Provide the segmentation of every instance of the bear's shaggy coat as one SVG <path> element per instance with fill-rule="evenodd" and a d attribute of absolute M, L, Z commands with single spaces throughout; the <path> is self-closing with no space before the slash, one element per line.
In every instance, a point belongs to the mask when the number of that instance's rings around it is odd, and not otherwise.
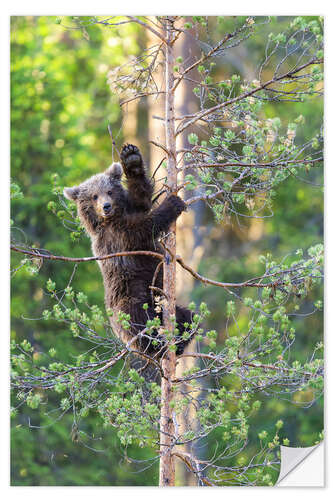
<path fill-rule="evenodd" d="M 168 231 L 170 226 L 186 208 L 185 204 L 178 196 L 170 195 L 156 208 L 152 209 L 152 199 L 153 187 L 146 174 L 141 155 L 137 147 L 133 145 L 124 145 L 121 152 L 122 167 L 119 163 L 114 163 L 103 173 L 95 175 L 78 186 L 64 189 L 64 194 L 67 198 L 76 202 L 79 216 L 92 241 L 92 249 L 95 257 L 123 251 L 147 250 L 164 254 L 158 240 L 161 234 Z M 159 316 L 162 322 L 162 313 L 154 301 L 150 287 L 153 282 L 155 270 L 161 260 L 148 256 L 147 255 L 116 257 L 98 262 L 103 276 L 105 292 L 105 306 L 116 313 L 109 319 L 114 332 L 126 343 L 145 327 L 147 320 Z M 160 357 L 163 352 L 163 337 L 155 329 L 153 334 L 140 336 L 136 342 L 131 344 L 131 349 L 155 357 Z M 177 354 L 181 354 L 189 340 L 182 340 L 181 336 L 185 329 L 184 323 L 191 323 L 192 317 L 191 312 L 183 307 L 176 306 L 176 318 L 179 335 L 177 339 Z M 119 311 L 130 314 L 130 330 L 124 330 L 116 320 Z M 163 289 L 163 278 L 162 265 L 155 279 L 154 286 Z M 121 184 L 122 171 L 124 171 L 127 182 L 127 191 Z M 148 309 L 143 308 L 143 304 L 148 304 Z"/>

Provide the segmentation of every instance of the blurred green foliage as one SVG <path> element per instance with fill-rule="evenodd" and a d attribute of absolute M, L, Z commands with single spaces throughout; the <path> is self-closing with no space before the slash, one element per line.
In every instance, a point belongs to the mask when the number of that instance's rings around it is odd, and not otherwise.
<path fill-rule="evenodd" d="M 12 17 L 11 22 L 11 175 L 23 193 L 24 198 L 16 195 L 19 191 L 15 184 L 12 190 L 14 194 L 12 209 L 12 235 L 14 239 L 47 248 L 56 254 L 76 256 L 91 255 L 89 238 L 83 236 L 78 243 L 72 241 L 67 230 L 53 213 L 47 209 L 48 203 L 60 199 L 52 178 L 57 173 L 62 185 L 70 185 L 107 167 L 112 161 L 111 141 L 107 129 L 108 122 L 116 133 L 121 130 L 121 114 L 116 98 L 112 97 L 106 83 L 106 73 L 111 66 L 125 62 L 129 53 L 136 53 L 138 46 L 136 42 L 137 28 L 131 24 L 122 28 L 122 37 L 93 26 L 89 31 L 89 40 L 83 37 L 80 31 L 57 25 L 55 17 Z M 14 418 L 12 436 L 11 480 L 13 485 L 131 485 L 155 484 L 158 480 L 157 466 L 150 469 L 143 475 L 135 472 L 141 467 L 132 465 L 125 458 L 117 437 L 109 430 L 103 431 L 95 416 L 90 416 L 83 428 L 82 440 L 86 446 L 71 441 L 72 417 L 66 416 L 50 427 L 54 415 L 44 416 L 39 411 L 27 408 Z M 38 321 L 42 310 L 48 306 L 49 299 L 45 293 L 47 279 L 56 279 L 58 286 L 65 288 L 73 270 L 73 265 L 67 266 L 46 262 L 37 274 L 30 274 L 27 266 L 18 271 L 12 283 L 12 311 L 11 336 L 18 341 L 26 338 L 41 351 L 47 351 L 55 345 L 59 355 L 72 358 L 80 353 L 80 344 L 73 348 L 71 335 L 55 322 Z M 93 303 L 103 304 L 104 293 L 101 276 L 95 262 L 77 270 L 75 282 Z M 149 450 L 130 450 L 141 459 L 149 458 Z M 12 255 L 12 267 L 20 266 L 21 256 Z"/>
<path fill-rule="evenodd" d="M 107 72 L 112 67 L 126 62 L 130 54 L 138 54 L 143 37 L 141 28 L 130 24 L 111 29 L 91 26 L 84 35 L 79 29 L 65 29 L 66 25 L 76 27 L 72 20 L 53 17 L 30 17 L 11 17 L 11 176 L 15 184 L 11 216 L 13 238 L 48 249 L 55 254 L 77 257 L 91 255 L 89 239 L 84 236 L 73 242 L 67 229 L 47 206 L 51 200 L 61 202 L 61 196 L 51 177 L 58 173 L 60 185 L 71 185 L 107 167 L 112 162 L 112 146 L 106 127 L 110 124 L 119 144 L 124 140 L 121 133 L 122 116 L 117 99 L 106 86 Z M 145 464 L 134 464 L 126 457 L 112 428 L 103 430 L 97 416 L 91 414 L 84 421 L 79 441 L 73 437 L 72 420 L 68 414 L 54 423 L 54 414 L 23 407 L 13 418 L 11 475 L 12 485 L 153 485 L 158 483 L 158 468 L 156 463 L 143 474 L 138 472 Z M 269 251 L 278 259 L 298 248 L 308 248 L 322 239 L 323 225 L 322 214 L 323 204 L 322 189 L 291 177 L 280 187 L 274 200 L 274 218 L 228 226 L 216 225 L 211 212 L 205 209 L 203 223 L 208 229 L 204 242 L 205 252 L 198 269 L 203 275 L 222 281 L 240 281 L 261 273 L 258 256 Z M 49 299 L 45 289 L 48 278 L 56 281 L 58 287 L 65 288 L 75 267 L 69 264 L 44 262 L 38 274 L 26 267 L 18 270 L 12 282 L 11 314 L 11 337 L 17 341 L 27 340 L 44 352 L 55 347 L 60 357 L 74 357 L 80 354 L 80 341 L 73 344 L 71 335 L 59 323 L 40 320 L 42 311 L 48 307 Z M 243 458 L 249 458 L 255 449 L 255 441 L 265 422 L 267 428 L 273 429 L 278 418 L 284 420 L 284 434 L 294 446 L 310 446 L 316 441 L 323 425 L 321 402 L 308 409 L 300 409 L 283 400 L 271 399 L 263 404 L 252 421 L 249 447 L 243 452 Z M 267 117 L 280 116 L 285 124 L 301 114 L 305 117 L 304 140 L 315 133 L 322 114 L 322 101 L 312 100 L 304 103 L 272 103 L 265 109 Z M 203 287 L 197 283 L 191 297 L 197 302 L 204 300 L 212 313 L 206 325 L 218 332 L 217 343 L 225 340 L 226 304 L 230 298 L 221 288 Z M 286 18 L 278 18 L 269 25 L 263 25 L 262 32 L 248 41 L 246 54 L 215 69 L 229 76 L 246 70 L 244 63 L 256 65 L 264 46 L 264 39 L 272 30 L 278 33 Z M 297 319 L 297 343 L 295 350 L 302 361 L 315 343 L 321 339 L 323 329 L 322 312 Z M 78 266 L 74 279 L 75 287 L 88 295 L 91 303 L 103 304 L 103 286 L 98 268 L 94 262 Z M 144 461 L 154 456 L 148 450 L 130 446 L 127 453 Z M 147 141 L 146 112 L 139 114 L 139 143 Z M 320 172 L 312 171 L 306 180 L 319 184 L 323 181 Z M 221 18 L 219 25 L 220 34 L 228 29 L 229 18 Z M 22 256 L 12 255 L 12 267 L 19 267 Z M 219 437 L 217 432 L 209 438 L 212 449 Z M 240 327 L 247 322 L 245 309 L 239 320 Z M 301 307 L 305 316 L 310 308 L 310 301 Z"/>

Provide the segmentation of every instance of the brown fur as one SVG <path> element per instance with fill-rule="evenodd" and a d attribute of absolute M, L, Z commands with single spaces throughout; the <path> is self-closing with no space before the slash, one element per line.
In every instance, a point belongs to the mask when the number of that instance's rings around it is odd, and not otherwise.
<path fill-rule="evenodd" d="M 152 185 L 145 172 L 141 155 L 137 147 L 132 145 L 124 145 L 121 154 L 121 159 L 127 182 L 127 191 L 121 184 L 122 169 L 120 164 L 114 164 L 104 173 L 95 175 L 75 188 L 65 188 L 64 193 L 66 197 L 76 202 L 79 216 L 92 241 L 92 249 L 95 256 L 100 256 L 122 251 L 147 250 L 164 253 L 158 241 L 161 234 L 168 231 L 170 226 L 187 207 L 178 196 L 170 195 L 156 208 L 152 209 Z M 117 314 L 110 318 L 113 331 L 126 343 L 145 327 L 147 320 L 159 316 L 163 322 L 162 314 L 153 302 L 150 288 L 159 259 L 142 255 L 118 257 L 98 262 L 103 276 L 105 293 L 105 306 L 115 312 L 123 311 L 131 316 L 131 328 L 125 331 L 116 320 Z M 143 336 L 130 347 L 139 352 L 158 357 L 163 353 L 163 340 L 156 330 L 152 334 Z M 177 305 L 176 312 L 176 320 L 180 335 L 177 341 L 177 354 L 182 353 L 189 340 L 180 339 L 185 329 L 184 323 L 191 323 L 191 312 Z M 162 265 L 155 282 L 156 287 L 163 288 Z M 153 346 L 152 337 L 158 337 L 158 346 Z M 144 303 L 148 303 L 148 310 L 143 309 Z"/>

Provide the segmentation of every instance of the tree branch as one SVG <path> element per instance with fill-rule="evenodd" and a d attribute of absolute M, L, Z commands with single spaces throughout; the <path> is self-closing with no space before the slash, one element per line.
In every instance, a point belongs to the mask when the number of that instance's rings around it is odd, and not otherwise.
<path fill-rule="evenodd" d="M 162 261 L 164 260 L 164 256 L 156 252 L 150 251 L 131 251 L 119 252 L 106 255 L 102 256 L 97 256 L 77 258 L 71 257 L 60 256 L 54 255 L 50 253 L 41 253 L 40 254 L 41 250 L 31 248 L 27 250 L 19 248 L 13 245 L 10 245 L 11 250 L 28 255 L 32 257 L 37 258 L 51 260 L 56 260 L 68 262 L 85 262 L 106 260 L 111 258 L 127 256 L 144 255 L 152 257 L 157 258 Z"/>
<path fill-rule="evenodd" d="M 245 366 L 267 370 L 281 371 L 288 373 L 294 371 L 294 369 L 285 367 L 277 366 L 270 364 L 259 364 L 242 360 L 241 358 L 237 358 L 232 361 L 226 364 L 223 368 L 228 367 L 238 361 L 241 361 L 242 365 Z M 180 355 L 179 354 L 178 358 L 191 357 L 211 360 L 212 361 L 219 361 L 218 356 L 209 354 L 195 353 L 184 353 Z M 306 376 L 311 377 L 315 375 L 315 373 L 307 372 L 302 372 L 302 374 Z M 181 379 L 177 379 L 178 382 Z"/>
<path fill-rule="evenodd" d="M 183 461 L 191 472 L 195 474 L 198 478 L 203 483 L 207 486 L 213 486 L 213 484 L 205 477 L 201 475 L 200 468 L 197 466 L 201 463 L 208 463 L 199 460 L 187 453 L 182 453 L 184 452 L 176 451 L 178 452 L 173 452 L 173 454 L 172 455 L 177 457 Z M 195 463 L 195 467 L 191 464 Z"/>
<path fill-rule="evenodd" d="M 75 258 L 71 257 L 59 256 L 48 253 L 47 254 L 41 253 L 39 249 L 24 250 L 12 245 L 10 247 L 13 251 L 27 255 L 34 258 L 63 261 L 68 262 L 85 262 L 105 260 L 118 257 L 129 256 L 143 255 L 159 259 L 162 263 L 164 260 L 164 255 L 150 251 L 131 251 L 119 252 L 103 256 Z M 274 276 L 278 276 L 289 271 L 256 277 L 240 283 L 220 282 L 204 277 L 187 265 L 179 255 L 176 255 L 176 262 L 180 265 L 195 278 L 205 284 L 208 284 L 224 288 L 240 288 L 247 287 L 262 288 L 269 287 L 274 288 L 284 283 L 277 280 L 270 283 L 258 283 L 258 281 Z M 169 252 L 168 248 L 165 249 Z"/>
<path fill-rule="evenodd" d="M 120 102 L 120 106 L 122 106 L 137 99 L 139 99 L 143 97 L 147 97 L 153 95 L 165 94 L 165 92 L 163 91 L 156 91 L 154 92 L 147 92 L 140 94 L 135 95 L 137 96 L 132 97 Z"/>
<path fill-rule="evenodd" d="M 311 61 L 307 62 L 291 71 L 287 72 L 280 76 L 272 79 L 268 81 L 248 92 L 242 94 L 234 98 L 229 100 L 197 113 L 195 117 L 190 120 L 182 125 L 178 126 L 176 131 L 176 135 L 180 134 L 189 127 L 204 117 L 213 113 L 221 109 L 253 95 L 262 90 L 266 89 L 270 84 L 277 83 L 282 80 L 288 78 L 292 79 L 295 74 L 309 66 L 314 64 L 318 64 L 323 62 L 323 60 L 312 59 Z"/>
<path fill-rule="evenodd" d="M 215 52 L 221 48 L 221 46 L 231 38 L 235 36 L 235 33 L 232 34 L 228 33 L 221 41 L 206 54 L 196 61 L 190 66 L 183 71 L 181 75 L 176 81 L 173 87 L 172 91 L 174 92 L 186 74 L 197 67 L 197 66 L 201 64 L 214 54 Z"/>
<path fill-rule="evenodd" d="M 222 169 L 230 167 L 246 167 L 268 169 L 272 169 L 279 168 L 285 165 L 293 164 L 314 164 L 323 161 L 323 157 L 315 159 L 303 160 L 287 160 L 276 163 L 274 161 L 267 163 L 243 163 L 239 162 L 231 163 L 198 163 L 188 164 L 184 166 L 181 170 L 191 169 L 196 168 L 220 168 Z"/>
<path fill-rule="evenodd" d="M 163 35 L 146 23 L 142 21 L 136 17 L 132 16 L 126 16 L 127 18 L 136 23 L 139 24 L 150 31 L 162 41 L 166 44 L 166 40 L 163 36 Z"/>
<path fill-rule="evenodd" d="M 263 279 L 267 277 L 265 275 L 258 277 L 250 279 L 244 282 L 238 283 L 219 282 L 202 276 L 187 265 L 180 256 L 176 256 L 176 261 L 195 278 L 205 284 L 208 284 L 224 288 L 240 288 L 247 287 L 264 288 L 269 287 L 274 288 L 282 282 L 276 281 L 272 283 L 259 283 L 255 282 Z"/>

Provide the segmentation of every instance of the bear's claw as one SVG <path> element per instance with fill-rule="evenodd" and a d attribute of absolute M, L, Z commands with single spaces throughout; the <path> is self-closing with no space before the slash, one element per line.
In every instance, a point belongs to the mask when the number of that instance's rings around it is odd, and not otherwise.
<path fill-rule="evenodd" d="M 125 159 L 127 155 L 133 154 L 140 154 L 138 147 L 134 145 L 130 144 L 126 144 L 122 147 L 121 156 Z"/>

